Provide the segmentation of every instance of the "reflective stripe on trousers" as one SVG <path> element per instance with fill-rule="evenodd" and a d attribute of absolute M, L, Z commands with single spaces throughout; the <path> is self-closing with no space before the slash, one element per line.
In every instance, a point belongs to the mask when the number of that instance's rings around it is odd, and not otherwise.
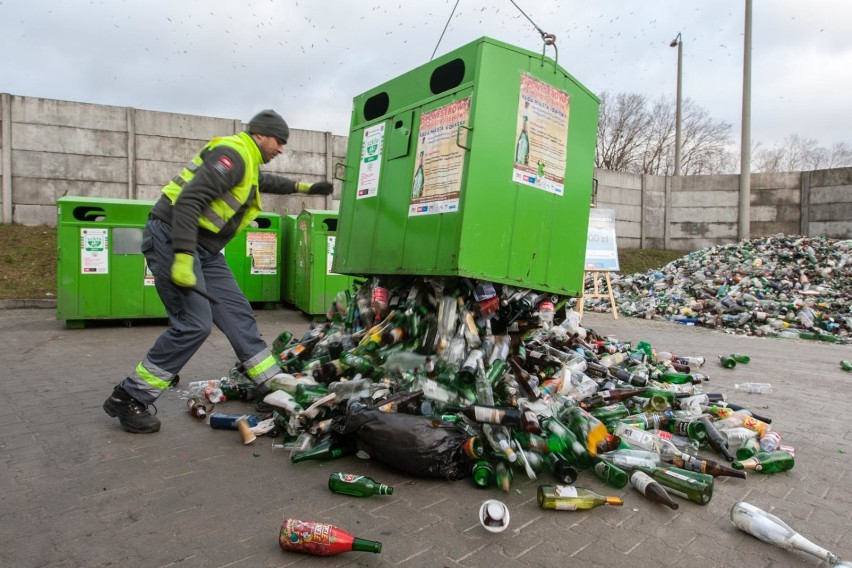
<path fill-rule="evenodd" d="M 214 323 L 228 339 L 239 361 L 252 373 L 254 382 L 261 383 L 280 372 L 265 342 L 261 337 L 251 306 L 238 286 L 222 254 L 210 252 L 200 247 L 195 250 L 194 270 L 197 280 L 197 286 L 218 299 L 219 304 L 212 304 L 201 296 L 171 283 L 170 272 L 174 257 L 171 241 L 171 227 L 160 219 L 150 219 L 143 230 L 142 251 L 154 276 L 155 286 L 169 316 L 171 326 L 159 336 L 143 361 L 122 383 L 125 390 L 142 403 L 151 404 L 207 339 Z"/>

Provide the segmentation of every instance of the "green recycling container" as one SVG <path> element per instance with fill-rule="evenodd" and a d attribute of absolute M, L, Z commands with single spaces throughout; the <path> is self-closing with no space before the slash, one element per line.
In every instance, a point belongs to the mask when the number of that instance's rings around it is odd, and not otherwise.
<path fill-rule="evenodd" d="M 345 163 L 335 168 L 335 176 L 344 182 L 333 271 L 349 274 L 402 274 L 464 276 L 574 296 L 581 295 L 592 185 L 599 99 L 549 57 L 488 38 L 481 38 L 355 97 Z"/>
<path fill-rule="evenodd" d="M 294 305 L 308 315 L 322 315 L 327 314 L 337 293 L 350 287 L 354 281 L 351 276 L 335 273 L 332 269 L 336 246 L 338 215 L 336 211 L 305 209 L 296 218 L 295 259 L 295 267 L 291 273 L 295 279 L 293 285 Z"/>
<path fill-rule="evenodd" d="M 271 306 L 280 301 L 281 297 L 282 268 L 281 263 L 282 239 L 282 220 L 279 214 L 262 212 L 251 224 L 233 238 L 224 249 L 226 261 L 231 269 L 240 288 L 251 303 L 264 303 Z"/>
<path fill-rule="evenodd" d="M 282 231 L 282 263 L 283 267 L 281 300 L 289 304 L 295 304 L 295 290 L 297 258 L 297 248 L 296 223 L 297 215 L 288 215 L 283 216 Z"/>
<path fill-rule="evenodd" d="M 57 200 L 57 320 L 66 320 L 66 328 L 83 327 L 86 320 L 109 319 L 164 318 L 166 313 L 154 286 L 153 277 L 147 269 L 145 258 L 141 252 L 142 232 L 152 206 L 153 201 L 77 197 L 66 196 Z"/>

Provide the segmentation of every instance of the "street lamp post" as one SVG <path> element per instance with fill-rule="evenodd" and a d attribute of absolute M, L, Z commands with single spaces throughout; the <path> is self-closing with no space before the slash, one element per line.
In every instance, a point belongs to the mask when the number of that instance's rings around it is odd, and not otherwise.
<path fill-rule="evenodd" d="M 674 40 L 670 43 L 670 47 L 678 47 L 677 74 L 676 111 L 675 140 L 675 153 L 674 176 L 681 176 L 681 130 L 682 108 L 682 50 L 683 42 L 681 34 L 679 32 Z"/>

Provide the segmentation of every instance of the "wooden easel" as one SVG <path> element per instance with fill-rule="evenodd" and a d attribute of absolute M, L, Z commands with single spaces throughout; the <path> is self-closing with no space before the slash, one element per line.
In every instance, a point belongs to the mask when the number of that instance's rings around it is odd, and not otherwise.
<path fill-rule="evenodd" d="M 612 289 L 609 271 L 603 271 L 606 287 L 606 293 L 600 293 L 598 283 L 599 271 L 586 271 L 586 274 L 591 274 L 593 282 L 593 294 L 586 294 L 585 287 L 585 276 L 584 278 L 583 289 L 582 293 L 577 302 L 578 306 L 578 312 L 582 318 L 584 307 L 584 302 L 585 298 L 609 298 L 612 310 L 613 318 L 617 320 L 618 316 L 614 297 Z"/>

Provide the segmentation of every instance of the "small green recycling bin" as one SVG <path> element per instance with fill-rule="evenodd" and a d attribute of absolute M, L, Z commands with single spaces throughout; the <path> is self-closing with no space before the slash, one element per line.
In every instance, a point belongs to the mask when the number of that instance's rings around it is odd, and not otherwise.
<path fill-rule="evenodd" d="M 141 253 L 142 231 L 152 206 L 153 201 L 76 197 L 65 196 L 57 200 L 57 320 L 65 320 L 68 328 L 83 327 L 85 320 L 110 319 L 165 318 L 165 309 L 156 292 L 153 277 L 147 269 L 145 258 Z"/>
<path fill-rule="evenodd" d="M 296 225 L 297 215 L 286 215 L 283 217 L 282 238 L 282 261 L 283 269 L 281 298 L 283 302 L 290 304 L 295 304 L 295 277 L 297 262 L 297 246 Z"/>
<path fill-rule="evenodd" d="M 296 279 L 293 283 L 294 305 L 309 315 L 321 315 L 327 313 L 336 294 L 352 285 L 352 277 L 332 272 L 332 266 L 336 241 L 338 215 L 336 211 L 305 209 L 296 218 L 295 267 L 291 274 Z"/>
<path fill-rule="evenodd" d="M 336 177 L 343 180 L 335 270 L 350 274 L 398 274 L 464 276 L 573 296 L 581 295 L 600 100 L 549 56 L 483 37 L 354 97 L 345 166 L 335 170 Z"/>
<path fill-rule="evenodd" d="M 282 248 L 281 227 L 281 216 L 276 213 L 260 213 L 258 217 L 247 227 L 233 238 L 224 249 L 226 261 L 231 269 L 240 288 L 250 302 L 272 304 L 279 302 L 281 298 L 281 252 Z"/>

